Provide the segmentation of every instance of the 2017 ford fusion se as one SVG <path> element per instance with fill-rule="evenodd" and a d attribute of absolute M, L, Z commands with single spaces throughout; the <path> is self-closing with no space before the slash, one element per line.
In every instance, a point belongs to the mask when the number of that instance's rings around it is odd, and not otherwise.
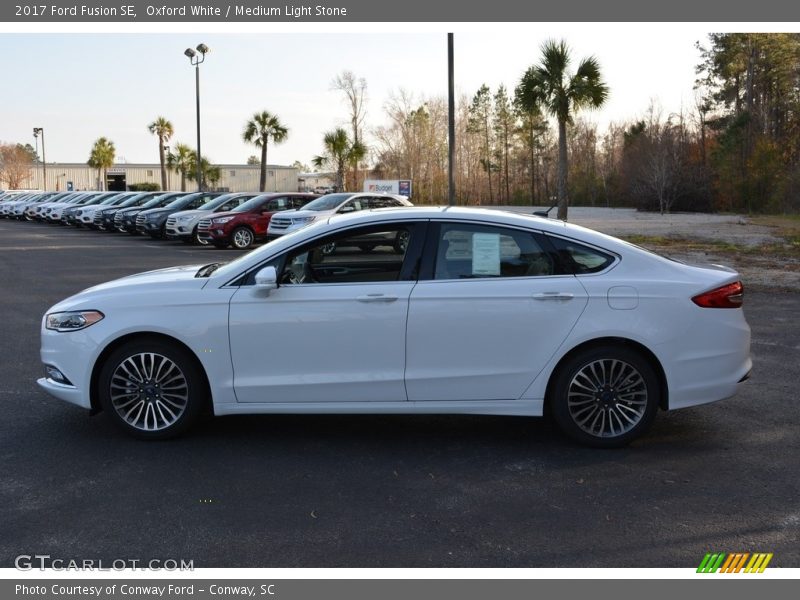
<path fill-rule="evenodd" d="M 90 288 L 53 306 L 43 318 L 41 355 L 46 375 L 37 383 L 52 395 L 91 410 L 104 410 L 120 427 L 141 438 L 165 438 L 184 432 L 205 409 L 217 415 L 264 413 L 445 413 L 540 416 L 547 408 L 565 434 L 582 443 L 602 447 L 625 445 L 648 429 L 659 409 L 672 410 L 729 398 L 750 373 L 749 330 L 742 311 L 742 285 L 736 273 L 722 267 L 692 267 L 656 255 L 612 237 L 558 221 L 482 209 L 411 207 L 359 212 L 314 223 L 228 263 L 177 267 L 142 273 Z M 374 234 L 387 239 L 408 238 L 403 247 L 382 246 L 365 251 L 349 241 Z M 340 251 L 323 252 L 333 242 Z"/>

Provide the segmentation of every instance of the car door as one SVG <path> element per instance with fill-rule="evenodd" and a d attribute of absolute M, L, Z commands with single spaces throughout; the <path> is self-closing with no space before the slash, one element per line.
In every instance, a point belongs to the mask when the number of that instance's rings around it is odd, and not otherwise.
<path fill-rule="evenodd" d="M 560 274 L 559 262 L 543 238 L 527 230 L 467 223 L 447 222 L 430 226 L 431 242 L 424 261 L 429 267 L 428 280 L 420 280 L 410 297 L 407 336 L 406 387 L 410 401 L 509 400 L 520 397 L 569 333 L 587 304 L 587 293 L 573 275 Z"/>
<path fill-rule="evenodd" d="M 415 282 L 426 223 L 403 222 L 375 227 L 356 227 L 290 250 L 270 262 L 279 273 L 279 287 L 267 294 L 245 282 L 234 295 L 230 304 L 229 328 L 235 392 L 239 402 L 386 402 L 407 400 L 404 381 L 408 301 Z M 349 238 L 383 230 L 396 234 L 402 231 L 410 232 L 410 242 L 403 254 L 389 248 L 364 253 L 350 243 Z M 321 250 L 331 242 L 343 244 L 343 250 L 332 255 Z"/>

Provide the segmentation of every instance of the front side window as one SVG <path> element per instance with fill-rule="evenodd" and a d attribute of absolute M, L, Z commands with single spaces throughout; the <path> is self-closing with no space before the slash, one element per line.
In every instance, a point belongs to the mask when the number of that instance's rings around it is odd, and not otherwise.
<path fill-rule="evenodd" d="M 289 198 L 285 197 L 280 197 L 278 198 L 273 198 L 265 205 L 264 210 L 274 212 L 286 210 L 290 208 Z"/>
<path fill-rule="evenodd" d="M 444 223 L 440 228 L 434 272 L 434 280 L 487 278 L 546 276 L 556 274 L 553 257 L 542 248 L 533 233 L 500 227 L 466 224 L 456 224 Z"/>
<path fill-rule="evenodd" d="M 317 283 L 364 283 L 397 281 L 402 279 L 403 267 L 415 227 L 410 224 L 381 227 L 362 228 L 323 239 L 311 246 L 306 246 L 286 255 L 285 260 L 275 262 L 280 273 L 279 263 L 283 263 L 281 283 L 291 285 Z"/>
<path fill-rule="evenodd" d="M 368 203 L 367 199 L 363 198 L 359 198 L 357 199 L 353 199 L 344 204 L 338 211 L 340 213 L 345 213 L 359 211 L 366 209 Z"/>

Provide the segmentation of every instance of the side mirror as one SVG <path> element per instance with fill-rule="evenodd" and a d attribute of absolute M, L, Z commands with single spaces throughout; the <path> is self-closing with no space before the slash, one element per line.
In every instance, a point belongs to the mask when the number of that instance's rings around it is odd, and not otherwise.
<path fill-rule="evenodd" d="M 347 206 L 343 207 L 337 212 L 341 213 L 339 214 L 352 212 L 356 209 L 352 206 Z"/>
<path fill-rule="evenodd" d="M 272 290 L 278 288 L 277 273 L 275 266 L 266 266 L 256 273 L 255 280 L 256 288 L 260 290 Z"/>

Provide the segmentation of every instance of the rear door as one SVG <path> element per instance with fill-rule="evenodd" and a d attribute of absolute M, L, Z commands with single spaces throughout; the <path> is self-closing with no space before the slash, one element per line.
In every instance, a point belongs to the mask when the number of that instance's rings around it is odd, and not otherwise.
<path fill-rule="evenodd" d="M 587 294 L 574 275 L 560 275 L 559 262 L 541 237 L 527 230 L 467 223 L 447 222 L 431 226 L 429 236 L 434 243 L 426 248 L 426 260 L 430 266 L 430 280 L 420 280 L 411 294 L 408 319 L 406 384 L 409 401 L 507 400 L 519 398 L 570 332 L 587 304 Z"/>

